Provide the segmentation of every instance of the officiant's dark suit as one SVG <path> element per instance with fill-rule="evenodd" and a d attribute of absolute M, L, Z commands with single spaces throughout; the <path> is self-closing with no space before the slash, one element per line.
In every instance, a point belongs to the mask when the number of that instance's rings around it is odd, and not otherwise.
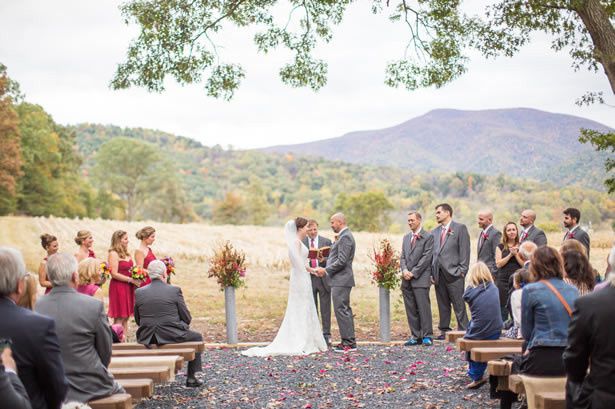
<path fill-rule="evenodd" d="M 312 289 L 315 305 L 320 312 L 322 324 L 323 334 L 326 341 L 329 342 L 331 335 L 331 289 L 328 276 L 321 277 L 311 274 Z M 313 248 L 320 248 L 328 246 L 331 246 L 332 242 L 327 238 L 317 234 L 316 237 L 312 238 L 308 236 L 303 240 L 303 243 L 308 249 Z M 311 260 L 308 258 L 309 267 L 326 267 L 326 257 L 322 262 L 318 262 L 318 260 Z"/>
<path fill-rule="evenodd" d="M 402 272 L 406 270 L 414 275 L 409 281 L 402 277 L 401 288 L 408 322 L 412 337 L 418 340 L 433 336 L 433 331 L 431 307 L 429 295 L 429 291 L 431 284 L 431 267 L 434 237 L 430 233 L 421 228 L 416 233 L 410 232 L 403 237 L 400 265 Z"/>
<path fill-rule="evenodd" d="M 466 330 L 468 323 L 468 319 L 465 304 L 463 300 L 464 284 L 464 278 L 469 268 L 470 252 L 470 238 L 466 225 L 451 220 L 447 229 L 441 225 L 433 230 L 434 244 L 432 271 L 435 284 L 440 321 L 438 326 L 442 334 L 450 330 L 451 304 L 455 312 L 459 330 Z"/>

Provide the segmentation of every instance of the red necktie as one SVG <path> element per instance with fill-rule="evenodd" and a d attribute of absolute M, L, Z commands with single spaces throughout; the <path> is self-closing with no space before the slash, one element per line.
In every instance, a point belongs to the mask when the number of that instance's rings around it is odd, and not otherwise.
<path fill-rule="evenodd" d="M 413 233 L 413 236 L 411 242 L 411 248 L 414 248 L 417 238 L 417 234 Z"/>
<path fill-rule="evenodd" d="M 525 231 L 523 231 L 521 235 L 521 240 L 519 241 L 523 241 L 525 240 L 527 236 L 527 232 Z"/>
<path fill-rule="evenodd" d="M 317 266 L 317 260 L 315 259 L 311 259 L 310 262 L 310 264 L 312 268 L 316 268 Z M 314 238 L 310 238 L 311 242 L 310 247 L 313 248 L 314 248 L 315 243 L 314 242 Z"/>
<path fill-rule="evenodd" d="M 446 235 L 448 229 L 447 228 L 443 228 L 441 233 L 440 242 L 441 246 L 443 244 L 445 239 Z"/>

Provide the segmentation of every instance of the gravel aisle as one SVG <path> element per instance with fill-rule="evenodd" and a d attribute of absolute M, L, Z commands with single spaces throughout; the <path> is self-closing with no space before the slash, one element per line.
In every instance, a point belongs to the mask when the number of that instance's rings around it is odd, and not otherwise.
<path fill-rule="evenodd" d="M 176 382 L 166 385 L 156 385 L 154 398 L 139 403 L 136 409 L 171 408 L 400 408 L 498 408 L 497 402 L 489 399 L 487 384 L 477 391 L 466 391 L 463 386 L 470 381 L 465 374 L 466 366 L 462 353 L 455 350 L 450 344 L 436 343 L 433 347 L 373 346 L 360 346 L 358 352 L 345 355 L 330 352 L 304 357 L 249 358 L 241 356 L 236 349 L 220 349 L 208 350 L 203 354 L 204 371 L 200 376 L 204 383 L 202 388 L 193 389 L 184 387 L 185 376 L 179 373 Z"/>

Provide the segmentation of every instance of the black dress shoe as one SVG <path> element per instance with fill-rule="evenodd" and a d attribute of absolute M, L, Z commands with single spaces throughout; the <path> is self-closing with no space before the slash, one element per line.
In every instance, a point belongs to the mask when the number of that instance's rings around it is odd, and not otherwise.
<path fill-rule="evenodd" d="M 445 333 L 442 333 L 436 337 L 434 338 L 437 340 L 445 340 Z"/>
<path fill-rule="evenodd" d="M 186 382 L 186 387 L 199 387 L 203 385 L 203 382 L 195 378 L 188 378 Z"/>

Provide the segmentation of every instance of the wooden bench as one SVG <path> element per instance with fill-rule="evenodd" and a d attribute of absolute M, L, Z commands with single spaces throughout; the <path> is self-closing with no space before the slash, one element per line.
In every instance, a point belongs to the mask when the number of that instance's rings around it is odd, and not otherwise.
<path fill-rule="evenodd" d="M 190 361 L 195 359 L 195 350 L 191 348 L 189 349 L 145 349 L 123 350 L 112 350 L 112 357 L 133 357 L 142 356 L 168 356 L 177 355 L 183 357 L 185 361 Z"/>
<path fill-rule="evenodd" d="M 110 372 L 116 380 L 135 379 L 150 379 L 156 383 L 163 383 L 169 381 L 171 377 L 170 371 L 167 366 L 159 366 L 155 367 L 146 367 L 124 368 L 110 368 Z"/>
<path fill-rule="evenodd" d="M 137 402 L 144 398 L 150 398 L 153 394 L 154 388 L 152 379 L 122 379 L 117 381 L 132 398 L 133 402 Z"/>
<path fill-rule="evenodd" d="M 116 394 L 105 398 L 94 400 L 87 403 L 93 409 L 132 409 L 133 407 L 132 398 L 130 394 L 124 393 L 126 394 Z"/>
<path fill-rule="evenodd" d="M 169 369 L 170 381 L 173 381 L 175 377 L 175 373 L 183 367 L 184 361 L 183 357 L 179 356 L 140 356 L 136 357 L 132 356 L 130 357 L 112 357 L 109 367 L 110 369 L 117 368 L 133 368 L 144 367 L 165 366 Z"/>
<path fill-rule="evenodd" d="M 560 392 L 540 392 L 535 395 L 535 403 L 536 409 L 565 409 L 566 407 L 565 390 Z"/>
<path fill-rule="evenodd" d="M 516 394 L 520 394 L 525 393 L 525 389 L 524 386 L 523 381 L 520 375 L 510 375 L 508 378 L 508 389 Z"/>
<path fill-rule="evenodd" d="M 522 347 L 496 347 L 492 348 L 484 347 L 474 348 L 471 351 L 471 359 L 476 362 L 488 362 L 491 360 L 497 359 L 509 355 L 518 354 L 522 353 Z"/>
<path fill-rule="evenodd" d="M 189 342 L 169 344 L 156 346 L 152 346 L 151 350 L 152 349 L 176 349 L 191 348 L 198 352 L 204 352 L 205 348 L 205 345 L 203 341 L 199 341 L 197 342 Z M 144 344 L 134 343 L 113 343 L 113 350 L 126 350 L 143 349 L 147 349 Z"/>
<path fill-rule="evenodd" d="M 457 339 L 461 338 L 465 335 L 465 331 L 449 331 L 445 333 L 445 340 L 448 342 L 455 343 Z"/>
<path fill-rule="evenodd" d="M 497 340 L 469 340 L 464 338 L 460 338 L 456 340 L 457 348 L 461 351 L 469 351 L 475 348 L 480 348 L 487 347 L 491 348 L 498 347 L 522 347 L 523 340 L 512 339 L 506 338 L 501 338 Z"/>

